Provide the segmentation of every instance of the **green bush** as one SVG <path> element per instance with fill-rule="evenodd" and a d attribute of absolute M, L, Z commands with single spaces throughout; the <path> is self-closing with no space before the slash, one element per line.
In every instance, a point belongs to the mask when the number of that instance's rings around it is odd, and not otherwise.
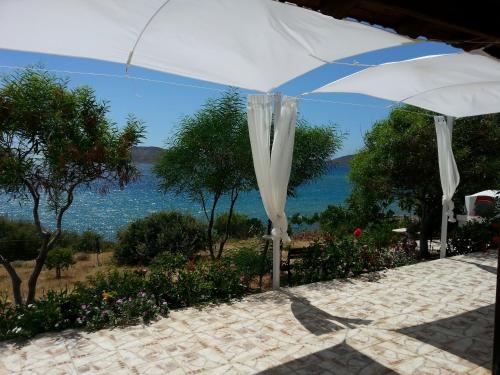
<path fill-rule="evenodd" d="M 341 237 L 352 235 L 353 232 L 359 225 L 358 221 L 351 210 L 346 207 L 334 205 L 330 205 L 327 209 L 319 214 L 319 223 L 321 231 L 327 233 L 331 236 L 337 238 L 343 238 Z"/>
<path fill-rule="evenodd" d="M 38 233 L 35 226 L 30 222 L 10 220 L 0 216 L 0 254 L 10 261 L 21 260 L 30 260 L 35 258 L 38 254 L 38 250 L 41 244 Z"/>
<path fill-rule="evenodd" d="M 166 300 L 171 307 L 178 307 L 189 306 L 201 303 L 222 301 L 241 296 L 248 290 L 240 281 L 240 275 L 237 269 L 233 267 L 229 258 L 216 261 L 189 261 L 183 256 L 179 254 L 162 253 L 152 262 L 150 274 L 147 279 L 148 290 L 159 298 Z"/>
<path fill-rule="evenodd" d="M 205 227 L 190 215 L 174 212 L 162 212 L 153 214 L 145 218 L 134 221 L 118 233 L 118 241 L 115 252 L 115 257 L 119 264 L 127 264 L 131 265 L 144 264 L 149 264 L 155 256 L 163 252 L 181 253 L 190 258 L 198 251 L 205 247 Z"/>
<path fill-rule="evenodd" d="M 65 248 L 54 248 L 49 251 L 46 258 L 45 265 L 49 270 L 54 269 L 56 270 L 56 278 L 61 279 L 61 270 L 67 269 L 71 266 L 75 264 L 75 260 L 74 259 L 72 250 Z"/>
<path fill-rule="evenodd" d="M 230 257 L 233 263 L 241 276 L 243 283 L 248 286 L 252 280 L 261 275 L 270 272 L 272 264 L 268 258 L 263 258 L 261 253 L 255 248 L 244 247 L 233 251 Z"/>
<path fill-rule="evenodd" d="M 67 291 L 50 291 L 34 304 L 14 306 L 5 299 L 0 300 L 0 340 L 21 337 L 32 337 L 39 333 L 50 331 L 56 331 L 68 328 L 73 326 L 73 322 L 69 319 L 70 313 L 73 309 L 69 307 L 71 298 Z"/>
<path fill-rule="evenodd" d="M 417 255 L 414 248 L 398 246 L 386 248 L 378 247 L 374 246 L 369 239 L 362 241 L 360 236 L 360 239 L 355 240 L 351 238 L 346 238 L 339 240 L 330 239 L 324 242 L 317 241 L 307 248 L 307 254 L 298 262 L 294 268 L 293 278 L 295 283 L 307 283 L 355 276 L 362 273 L 377 271 L 413 263 L 417 260 Z"/>
<path fill-rule="evenodd" d="M 256 218 L 250 218 L 246 215 L 233 212 L 230 224 L 228 230 L 229 236 L 232 238 L 241 239 L 245 239 L 261 235 L 264 233 L 264 227 L 262 221 Z M 214 224 L 214 229 L 218 235 L 222 235 L 225 233 L 228 216 L 229 214 L 225 213 L 218 216 Z"/>
<path fill-rule="evenodd" d="M 484 222 L 469 222 L 461 227 L 456 227 L 449 233 L 448 237 L 447 256 L 465 254 L 478 251 L 484 251 L 491 247 L 494 245 L 493 240 L 496 235 L 498 235 L 498 231 L 496 230 L 497 222 L 485 220 Z"/>
<path fill-rule="evenodd" d="M 99 234 L 89 230 L 85 231 L 79 236 L 75 240 L 73 244 L 73 249 L 78 252 L 94 253 L 98 253 L 102 252 L 102 245 L 101 247 L 102 240 L 102 236 Z"/>
<path fill-rule="evenodd" d="M 147 292 L 147 282 L 145 278 L 130 271 L 111 270 L 105 273 L 100 272 L 93 276 L 88 278 L 86 282 L 77 284 L 73 293 L 78 302 L 78 308 L 75 321 L 76 325 L 84 326 L 88 329 L 93 330 L 109 326 L 116 326 L 132 324 L 139 322 L 147 323 L 160 315 L 165 316 L 168 312 L 167 303 L 159 298 L 153 293 Z"/>

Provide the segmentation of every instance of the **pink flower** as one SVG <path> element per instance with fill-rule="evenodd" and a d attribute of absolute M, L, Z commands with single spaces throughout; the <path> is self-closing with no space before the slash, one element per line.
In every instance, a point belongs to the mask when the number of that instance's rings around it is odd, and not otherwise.
<path fill-rule="evenodd" d="M 357 227 L 354 231 L 354 236 L 356 237 L 360 237 L 362 234 L 362 229 L 358 227 L 358 229 Z"/>

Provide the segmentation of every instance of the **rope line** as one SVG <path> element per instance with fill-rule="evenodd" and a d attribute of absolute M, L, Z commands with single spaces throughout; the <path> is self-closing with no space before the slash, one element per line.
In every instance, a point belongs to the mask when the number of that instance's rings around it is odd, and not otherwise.
<path fill-rule="evenodd" d="M 27 67 L 11 65 L 0 65 L 0 69 L 25 70 L 45 71 L 54 73 L 67 74 L 82 75 L 118 79 L 128 79 L 151 83 L 155 83 L 187 88 L 199 89 L 213 91 L 222 93 L 227 91 L 226 89 L 190 84 L 148 78 L 134 75 L 126 74 L 99 73 L 54 69 L 48 69 L 32 67 Z M 397 107 L 402 103 L 396 103 L 388 105 L 375 105 L 341 101 L 337 101 L 325 99 L 304 98 L 303 95 L 307 95 L 311 93 L 306 93 L 294 97 L 303 101 L 321 103 L 325 103 L 339 105 L 353 106 L 376 109 L 396 110 L 428 116 L 431 117 L 433 116 L 422 113 Z M 248 96 L 248 93 L 242 93 L 243 96 Z M 245 90 L 249 90 L 243 88 L 239 88 Z"/>

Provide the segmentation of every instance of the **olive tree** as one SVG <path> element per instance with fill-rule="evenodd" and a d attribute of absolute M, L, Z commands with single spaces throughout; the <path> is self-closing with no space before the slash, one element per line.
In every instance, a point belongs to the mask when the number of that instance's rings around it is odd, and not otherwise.
<path fill-rule="evenodd" d="M 209 99 L 205 105 L 193 115 L 184 117 L 180 123 L 179 128 L 153 170 L 160 179 L 160 187 L 165 191 L 171 191 L 178 195 L 184 195 L 194 201 L 199 203 L 207 220 L 207 247 L 212 258 L 220 258 L 229 234 L 229 230 L 236 202 L 241 192 L 252 189 L 255 185 L 255 180 L 244 104 L 239 94 L 235 91 L 230 91 L 215 99 Z M 223 196 L 227 196 L 229 200 L 228 218 L 226 222 L 226 228 L 218 244 L 213 233 L 216 211 Z"/>
<path fill-rule="evenodd" d="M 427 244 L 433 233 L 438 230 L 441 218 L 441 208 L 442 190 L 440 182 L 435 127 L 431 112 L 410 106 L 393 110 L 387 118 L 375 123 L 371 131 L 365 135 L 364 146 L 351 162 L 350 178 L 354 185 L 349 205 L 358 212 L 361 220 L 368 218 L 375 220 L 379 212 L 392 204 L 397 203 L 401 209 L 412 212 L 418 216 L 420 229 L 420 249 L 422 257 L 428 257 L 429 253 Z M 498 146 L 500 142 L 500 114 L 463 118 L 455 121 L 452 144 L 460 176 L 460 182 L 454 198 L 456 212 L 464 206 L 463 196 L 482 190 L 489 189 L 500 184 L 500 154 Z"/>
<path fill-rule="evenodd" d="M 131 161 L 131 147 L 138 144 L 144 133 L 144 127 L 140 121 L 131 116 L 121 131 L 106 118 L 109 108 L 108 104 L 97 99 L 92 89 L 88 87 L 70 88 L 67 80 L 59 78 L 40 69 L 26 69 L 3 78 L 0 88 L 0 192 L 31 206 L 33 221 L 41 244 L 38 250 L 34 266 L 28 281 L 28 291 L 26 303 L 34 303 L 37 280 L 45 263 L 47 255 L 60 237 L 63 229 L 63 217 L 70 207 L 79 188 L 83 187 L 96 189 L 104 194 L 113 183 L 122 186 L 137 177 L 137 171 Z M 0 262 L 10 275 L 15 303 L 22 304 L 21 286 L 22 280 L 10 262 L 0 251 Z M 53 225 L 43 225 L 40 216 L 40 209 L 45 205 L 53 214 Z"/>

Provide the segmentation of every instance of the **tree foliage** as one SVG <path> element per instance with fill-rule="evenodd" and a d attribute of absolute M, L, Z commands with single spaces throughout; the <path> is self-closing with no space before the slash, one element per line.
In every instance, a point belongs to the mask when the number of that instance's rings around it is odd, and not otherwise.
<path fill-rule="evenodd" d="M 327 126 L 317 126 L 311 125 L 308 121 L 299 117 L 296 128 L 293 159 L 288 190 L 288 196 L 295 196 L 297 193 L 297 188 L 305 183 L 309 183 L 322 176 L 327 172 L 331 158 L 336 154 L 342 145 L 344 134 L 340 133 L 335 126 L 331 125 Z"/>
<path fill-rule="evenodd" d="M 421 255 L 428 256 L 427 241 L 440 226 L 442 190 L 440 182 L 435 127 L 431 112 L 412 107 L 405 107 L 391 112 L 387 119 L 377 122 L 370 132 L 366 133 L 364 148 L 352 159 L 350 177 L 354 185 L 349 204 L 365 218 L 373 218 L 396 201 L 401 209 L 413 212 L 420 218 L 421 248 Z M 456 120 L 453 135 L 453 148 L 461 180 L 454 198 L 456 211 L 462 208 L 464 195 L 500 185 L 500 152 L 498 146 L 500 139 L 500 115 L 487 115 Z"/>
<path fill-rule="evenodd" d="M 45 266 L 50 270 L 55 268 L 56 272 L 56 278 L 59 279 L 61 278 L 61 271 L 67 269 L 76 263 L 73 257 L 73 253 L 71 249 L 65 248 L 53 248 L 48 252 Z"/>
<path fill-rule="evenodd" d="M 0 94 L 0 191 L 32 205 L 33 219 L 41 244 L 33 271 L 28 282 L 29 289 L 26 303 L 32 303 L 35 297 L 36 282 L 43 266 L 48 252 L 61 236 L 63 216 L 72 204 L 74 195 L 80 187 L 95 188 L 105 193 L 112 184 L 124 185 L 137 177 L 137 171 L 131 161 L 130 148 L 140 142 L 145 129 L 140 121 L 131 116 L 122 130 L 118 130 L 106 117 L 109 107 L 107 103 L 97 99 L 92 89 L 88 87 L 69 88 L 69 82 L 40 69 L 26 69 L 3 78 Z M 16 303 L 21 303 L 20 288 L 21 280 L 6 258 L 0 255 L 0 261 L 11 275 Z M 54 214 L 54 231 L 42 226 L 39 213 L 41 204 L 45 201 L 46 205 Z"/>
<path fill-rule="evenodd" d="M 186 195 L 192 200 L 200 204 L 208 222 L 207 237 L 207 246 L 213 258 L 221 256 L 228 232 L 223 237 L 216 253 L 213 232 L 216 210 L 222 196 L 229 196 L 230 204 L 228 224 L 230 223 L 235 203 L 240 193 L 251 189 L 255 185 L 253 167 L 244 104 L 239 94 L 233 90 L 216 99 L 210 99 L 198 112 L 182 119 L 178 130 L 155 167 L 155 171 L 161 182 L 161 188 L 165 191 L 171 191 L 179 195 Z"/>
<path fill-rule="evenodd" d="M 254 171 L 249 138 L 246 111 L 241 97 L 236 91 L 230 91 L 215 99 L 211 99 L 197 112 L 191 116 L 187 116 L 181 121 L 179 129 L 170 142 L 155 170 L 161 181 L 161 188 L 165 191 L 171 191 L 179 195 L 183 194 L 200 204 L 208 222 L 207 235 L 208 249 L 213 257 L 220 257 L 225 243 L 229 235 L 235 203 L 241 192 L 257 188 Z M 328 167 L 328 162 L 341 145 L 343 136 L 333 126 L 319 127 L 313 126 L 303 119 L 299 119 L 296 130 L 294 152 L 288 193 L 292 196 L 296 194 L 299 186 L 324 174 Z M 228 196 L 230 203 L 226 222 L 217 253 L 214 248 L 215 242 L 213 231 L 216 210 L 220 201 L 223 196 Z"/>

